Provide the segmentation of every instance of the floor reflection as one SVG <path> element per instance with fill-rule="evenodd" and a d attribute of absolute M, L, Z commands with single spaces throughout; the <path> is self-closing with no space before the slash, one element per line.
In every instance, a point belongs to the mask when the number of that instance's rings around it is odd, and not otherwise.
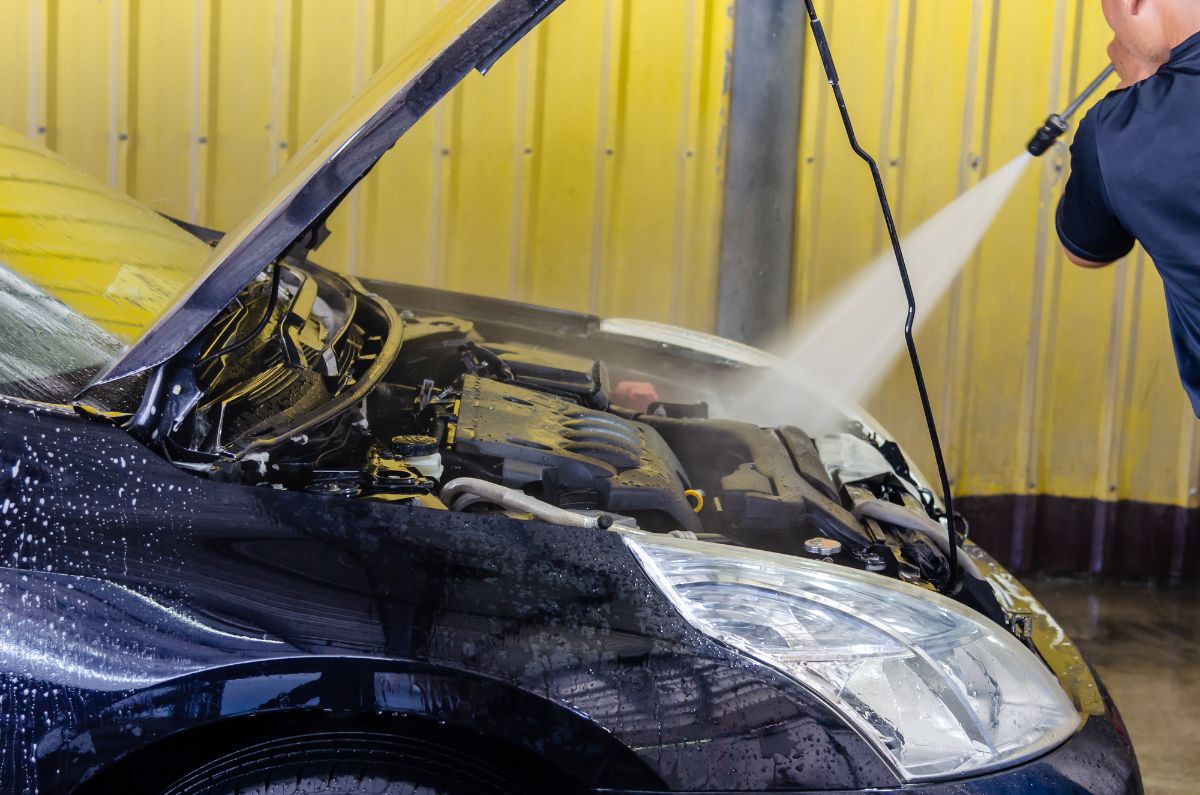
<path fill-rule="evenodd" d="M 1200 743 L 1200 585 L 1172 588 L 1141 584 L 1097 583 L 1082 580 L 1042 578 L 1024 581 L 1076 641 L 1100 673 L 1124 717 L 1136 749 L 1147 793 L 1172 795 L 1195 792 L 1200 776 L 1200 756 L 1195 750 Z"/>

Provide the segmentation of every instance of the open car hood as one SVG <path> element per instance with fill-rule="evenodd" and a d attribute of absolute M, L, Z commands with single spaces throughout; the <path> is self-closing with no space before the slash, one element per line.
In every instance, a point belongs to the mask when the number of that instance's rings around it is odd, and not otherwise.
<path fill-rule="evenodd" d="M 441 9 L 401 56 L 383 68 L 288 163 L 270 185 L 254 211 L 218 243 L 198 277 L 182 296 L 93 383 L 107 383 L 153 367 L 177 354 L 217 316 L 254 277 L 322 223 L 352 188 L 417 120 L 474 69 L 484 72 L 509 48 L 563 0 L 455 0 Z"/>

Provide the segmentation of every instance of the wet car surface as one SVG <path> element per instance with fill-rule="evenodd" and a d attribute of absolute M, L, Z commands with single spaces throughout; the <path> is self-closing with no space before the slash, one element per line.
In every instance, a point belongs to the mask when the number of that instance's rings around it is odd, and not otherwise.
<path fill-rule="evenodd" d="M 161 219 L 11 132 L 0 137 L 0 297 L 6 311 L 0 342 L 0 741 L 0 781 L 7 792 L 265 792 L 266 773 L 343 759 L 401 786 L 405 764 L 438 792 L 1035 791 L 1140 792 L 1137 764 L 1117 711 L 1069 638 L 1036 600 L 977 545 L 950 546 L 944 508 L 902 451 L 861 409 L 838 405 L 829 428 L 763 427 L 724 413 L 747 376 L 771 369 L 766 354 L 703 334 L 333 274 L 311 261 L 324 218 L 398 136 L 471 68 L 484 68 L 556 5 L 532 0 L 478 0 L 445 9 L 417 51 L 383 72 L 292 162 L 268 202 L 226 234 Z M 785 383 L 799 402 L 825 401 L 818 383 Z"/>

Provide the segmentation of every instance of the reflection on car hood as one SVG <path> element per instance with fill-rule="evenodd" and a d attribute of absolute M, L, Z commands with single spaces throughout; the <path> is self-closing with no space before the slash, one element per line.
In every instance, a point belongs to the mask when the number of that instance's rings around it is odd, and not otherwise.
<path fill-rule="evenodd" d="M 484 73 L 506 50 L 562 1 L 558 0 L 457 0 L 445 6 L 400 57 L 384 68 L 307 143 L 271 184 L 253 212 L 238 226 L 229 232 L 215 249 L 198 278 L 160 319 L 133 344 L 129 351 L 97 379 L 97 384 L 112 381 L 160 364 L 183 349 L 259 272 L 325 219 L 345 195 L 416 121 L 474 68 Z"/>

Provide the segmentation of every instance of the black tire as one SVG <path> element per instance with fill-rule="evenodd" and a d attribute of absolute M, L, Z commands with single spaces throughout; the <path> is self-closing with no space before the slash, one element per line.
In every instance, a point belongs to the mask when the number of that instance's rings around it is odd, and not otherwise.
<path fill-rule="evenodd" d="M 533 792 L 508 773 L 471 756 L 417 740 L 367 732 L 316 732 L 274 740 L 227 754 L 183 776 L 163 791 L 164 795 L 364 795 L 521 795 Z"/>

